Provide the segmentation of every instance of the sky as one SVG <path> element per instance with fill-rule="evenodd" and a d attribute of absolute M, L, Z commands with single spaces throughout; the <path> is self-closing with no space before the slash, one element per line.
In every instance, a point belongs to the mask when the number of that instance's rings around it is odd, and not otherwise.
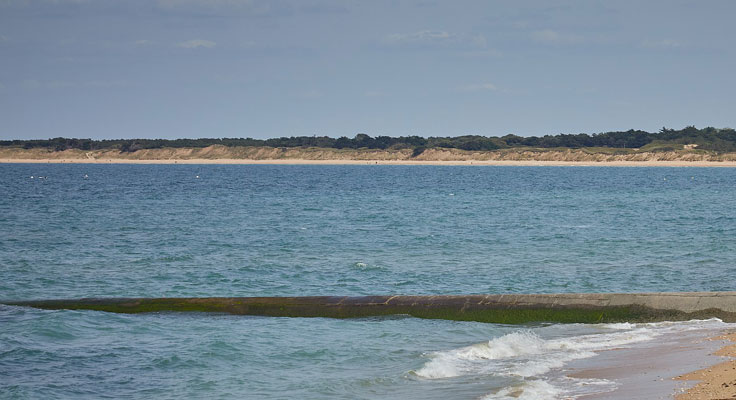
<path fill-rule="evenodd" d="M 358 133 L 379 136 L 537 135 L 639 129 L 651 131 L 688 126 L 736 127 L 736 32 L 733 27 L 736 1 L 586 1 L 273 0 L 0 0 L 0 139 L 42 139 L 61 136 L 100 139 L 123 138 L 188 138 L 312 136 L 351 137 Z"/>

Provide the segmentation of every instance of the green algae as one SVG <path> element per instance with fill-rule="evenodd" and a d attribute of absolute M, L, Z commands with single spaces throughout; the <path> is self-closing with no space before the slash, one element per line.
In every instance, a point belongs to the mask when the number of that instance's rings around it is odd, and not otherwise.
<path fill-rule="evenodd" d="M 374 296 L 349 298 L 333 297 L 308 297 L 292 298 L 288 297 L 254 298 L 159 298 L 50 300 L 8 303 L 12 305 L 30 306 L 45 309 L 63 309 L 90 310 L 119 313 L 186 312 L 225 313 L 244 315 L 281 317 L 303 317 L 354 318 L 383 316 L 404 314 L 419 318 L 509 324 L 518 324 L 538 322 L 571 323 L 645 322 L 717 317 L 727 321 L 736 319 L 734 314 L 717 309 L 703 310 L 693 313 L 667 309 L 655 309 L 639 305 L 613 306 L 534 304 L 517 305 L 501 303 L 468 303 L 457 297 L 422 299 L 415 297 L 398 298 L 394 303 L 389 302 L 395 297 Z"/>
<path fill-rule="evenodd" d="M 95 299 L 61 300 L 36 301 L 8 303 L 7 304 L 14 305 L 29 306 L 44 309 L 57 309 L 89 310 L 131 314 L 138 313 L 163 312 L 169 311 L 184 312 L 226 312 L 225 305 L 219 302 L 209 301 L 192 301 L 189 299 L 162 298 L 160 299 Z"/>

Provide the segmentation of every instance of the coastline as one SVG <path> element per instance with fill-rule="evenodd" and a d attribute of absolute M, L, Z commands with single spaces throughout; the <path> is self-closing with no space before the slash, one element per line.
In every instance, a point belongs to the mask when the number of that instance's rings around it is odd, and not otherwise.
<path fill-rule="evenodd" d="M 736 398 L 736 349 L 736 334 L 730 328 L 713 336 L 714 332 L 694 330 L 667 334 L 652 341 L 626 348 L 616 348 L 602 352 L 593 358 L 582 360 L 572 364 L 566 375 L 571 378 L 613 381 L 617 385 L 614 390 L 578 397 L 583 400 L 625 400 L 639 399 L 643 400 L 658 399 L 697 400 Z M 733 357 L 729 360 L 723 362 L 723 357 Z"/>
<path fill-rule="evenodd" d="M 249 147 L 213 145 L 205 148 L 164 148 L 142 149 L 131 152 L 124 152 L 109 149 L 85 151 L 79 149 L 55 150 L 44 149 L 0 148 L 0 163 L 74 163 L 105 164 L 272 164 L 295 165 L 447 165 L 470 166 L 636 166 L 643 167 L 655 166 L 678 167 L 736 167 L 736 153 L 723 153 L 719 154 L 693 149 L 659 152 L 624 149 L 548 149 L 530 148 L 487 151 L 471 151 L 443 148 L 426 149 L 416 156 L 410 149 L 393 150 L 365 149 L 300 148 Z"/>
<path fill-rule="evenodd" d="M 713 353 L 714 356 L 727 357 L 731 359 L 676 377 L 675 379 L 681 381 L 697 381 L 697 384 L 687 390 L 683 393 L 676 396 L 676 400 L 696 400 L 715 399 L 736 398 L 736 332 L 731 330 L 718 337 L 710 338 L 711 341 L 724 341 L 727 343 L 717 351 Z"/>
<path fill-rule="evenodd" d="M 615 348 L 601 353 L 595 357 L 574 363 L 565 375 L 571 378 L 614 381 L 617 387 L 612 391 L 580 396 L 584 400 L 618 400 L 647 399 L 703 400 L 736 398 L 736 332 L 731 328 L 713 336 L 714 332 L 693 330 L 664 335 L 652 341 L 626 348 Z M 724 362 L 724 357 L 730 358 Z"/>
<path fill-rule="evenodd" d="M 573 166 L 586 167 L 595 166 L 618 167 L 719 167 L 732 168 L 736 167 L 736 161 L 695 161 L 673 160 L 623 161 L 557 161 L 535 160 L 370 160 L 348 159 L 230 159 L 223 158 L 213 159 L 196 158 L 192 159 L 147 159 L 113 158 L 102 159 L 92 158 L 46 158 L 42 159 L 20 158 L 0 158 L 0 164 L 19 164 L 23 163 L 40 164 L 141 164 L 222 165 L 408 165 L 425 166 L 429 165 L 438 166 Z"/>
<path fill-rule="evenodd" d="M 402 314 L 416 317 L 500 323 L 520 323 L 536 321 L 522 317 L 512 320 L 508 314 L 497 314 L 485 309 L 485 314 L 459 314 L 480 312 L 489 305 L 506 305 L 505 311 L 521 307 L 527 317 L 541 314 L 534 311 L 540 305 L 547 305 L 544 310 L 570 311 L 574 314 L 556 314 L 560 321 L 542 313 L 540 321 L 587 322 L 579 310 L 600 307 L 634 305 L 662 310 L 669 315 L 664 321 L 655 313 L 644 319 L 642 314 L 617 317 L 640 322 L 610 322 L 597 315 L 595 321 L 606 322 L 598 333 L 578 336 L 581 346 L 572 342 L 544 347 L 554 342 L 519 341 L 510 334 L 499 340 L 498 347 L 508 346 L 507 339 L 519 346 L 551 350 L 593 351 L 594 355 L 570 358 L 573 362 L 561 371 L 555 371 L 543 378 L 555 383 L 550 387 L 561 386 L 583 400 L 662 399 L 692 400 L 730 398 L 736 397 L 736 360 L 723 361 L 723 356 L 736 358 L 736 334 L 733 322 L 734 292 L 699 292 L 685 293 L 669 292 L 665 293 L 603 294 L 521 294 L 450 296 L 273 297 L 141 298 L 101 298 L 38 300 L 5 303 L 11 305 L 55 309 L 93 310 L 124 313 L 191 311 L 286 317 L 321 317 L 344 318 Z M 530 378 L 520 390 L 533 392 L 540 374 L 522 375 Z M 443 377 L 445 365 L 433 368 L 419 376 L 432 378 Z M 689 312 L 690 319 L 678 320 L 673 311 Z M 441 315 L 431 312 L 441 306 Z M 598 341 L 588 339 L 600 334 Z M 460 310 L 453 316 L 451 309 Z M 570 390 L 570 378 L 575 382 Z M 464 359 L 456 355 L 449 358 Z M 722 348 L 725 342 L 731 344 Z"/>

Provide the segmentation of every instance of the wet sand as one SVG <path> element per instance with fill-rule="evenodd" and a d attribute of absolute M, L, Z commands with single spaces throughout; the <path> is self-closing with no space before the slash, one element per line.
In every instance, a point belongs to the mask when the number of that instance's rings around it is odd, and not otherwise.
<path fill-rule="evenodd" d="M 736 398 L 736 359 L 732 359 L 736 356 L 736 333 L 730 333 L 711 340 L 721 342 L 727 340 L 729 344 L 723 347 L 714 353 L 716 356 L 732 358 L 731 359 L 675 378 L 682 381 L 698 381 L 697 385 L 693 387 L 686 392 L 677 396 L 677 400 L 731 399 Z"/>
<path fill-rule="evenodd" d="M 652 341 L 627 348 L 606 351 L 593 358 L 574 363 L 567 373 L 569 377 L 589 379 L 604 379 L 614 381 L 618 387 L 613 391 L 583 396 L 584 400 L 665 399 L 690 400 L 719 399 L 736 399 L 736 361 L 732 360 L 724 362 L 723 356 L 736 356 L 736 344 L 730 344 L 725 336 L 705 337 L 703 331 L 695 330 L 675 334 L 665 335 Z M 731 334 L 728 338 L 736 341 L 736 334 Z"/>
<path fill-rule="evenodd" d="M 397 160 L 365 160 L 343 159 L 310 160 L 306 159 L 268 159 L 264 160 L 244 159 L 129 159 L 125 158 L 115 159 L 85 159 L 81 158 L 67 159 L 40 159 L 0 158 L 0 163 L 19 163 L 92 164 L 246 164 L 301 165 L 434 165 L 485 166 L 600 166 L 661 167 L 736 167 L 736 161 L 549 161 L 527 160 L 457 160 L 453 161 Z"/>

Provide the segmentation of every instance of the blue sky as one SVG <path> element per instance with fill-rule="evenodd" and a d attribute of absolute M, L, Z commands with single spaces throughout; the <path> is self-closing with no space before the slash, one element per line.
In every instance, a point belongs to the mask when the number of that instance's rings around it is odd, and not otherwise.
<path fill-rule="evenodd" d="M 680 128 L 687 125 L 735 127 L 736 53 L 734 23 L 735 1 L 503 1 L 159 0 L 37 0 L 0 0 L 0 139 L 48 138 L 52 137 L 127 138 L 328 136 L 381 135 L 453 136 L 471 134 L 498 136 L 513 133 L 521 136 L 634 129 Z"/>

